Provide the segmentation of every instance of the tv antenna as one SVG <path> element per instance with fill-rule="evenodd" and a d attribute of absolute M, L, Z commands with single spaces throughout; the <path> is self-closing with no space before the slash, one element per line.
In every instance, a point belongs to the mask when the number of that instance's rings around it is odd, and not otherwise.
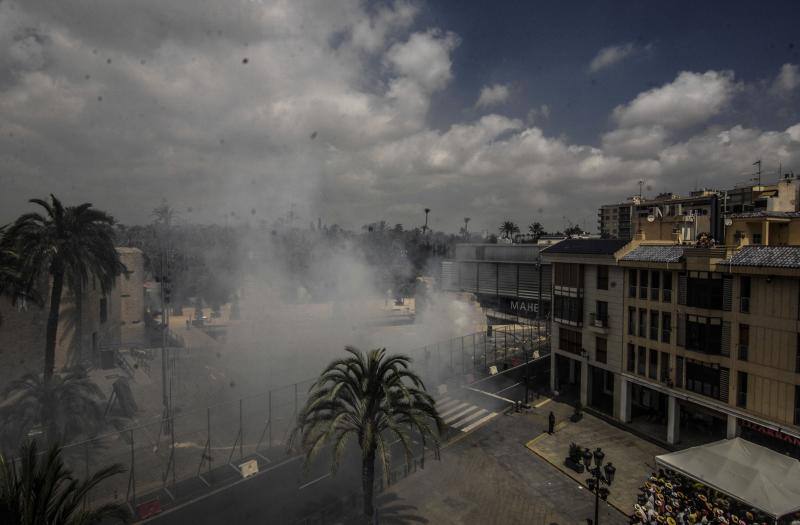
<path fill-rule="evenodd" d="M 761 159 L 760 159 L 753 163 L 753 166 L 757 166 L 757 170 L 755 176 L 752 180 L 756 182 L 757 182 L 758 186 L 761 186 L 761 169 L 762 163 Z"/>

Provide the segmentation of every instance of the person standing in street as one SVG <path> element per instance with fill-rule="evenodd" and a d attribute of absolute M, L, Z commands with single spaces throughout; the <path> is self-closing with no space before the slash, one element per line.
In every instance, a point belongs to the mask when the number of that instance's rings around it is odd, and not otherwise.
<path fill-rule="evenodd" d="M 548 424 L 549 422 L 548 429 L 548 433 L 552 435 L 554 432 L 555 423 L 555 419 L 554 412 L 550 411 L 548 419 Z"/>

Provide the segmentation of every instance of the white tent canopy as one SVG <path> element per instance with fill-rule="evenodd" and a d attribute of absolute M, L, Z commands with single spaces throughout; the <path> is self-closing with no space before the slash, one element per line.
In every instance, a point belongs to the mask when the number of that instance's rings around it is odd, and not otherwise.
<path fill-rule="evenodd" d="M 800 462 L 792 458 L 740 438 L 734 438 L 691 448 L 681 451 L 656 457 L 657 464 L 685 475 L 742 502 L 777 518 L 800 510 Z"/>

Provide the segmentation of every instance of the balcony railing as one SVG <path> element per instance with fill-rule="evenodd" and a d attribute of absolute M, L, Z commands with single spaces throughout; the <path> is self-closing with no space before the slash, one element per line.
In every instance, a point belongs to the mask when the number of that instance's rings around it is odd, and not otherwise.
<path fill-rule="evenodd" d="M 590 313 L 590 325 L 600 328 L 608 328 L 608 315 L 606 314 Z"/>

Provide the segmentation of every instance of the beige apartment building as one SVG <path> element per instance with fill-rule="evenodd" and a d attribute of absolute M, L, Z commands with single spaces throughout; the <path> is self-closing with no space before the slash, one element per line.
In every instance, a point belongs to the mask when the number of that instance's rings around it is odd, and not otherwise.
<path fill-rule="evenodd" d="M 543 251 L 542 258 L 552 264 L 553 282 L 551 388 L 565 394 L 573 393 L 576 400 L 669 444 L 686 446 L 739 435 L 800 458 L 800 238 L 800 213 L 759 212 L 731 216 L 727 230 L 728 246 L 702 248 L 669 240 L 649 240 L 641 231 L 631 243 L 609 240 L 567 240 Z M 752 244 L 755 231 L 762 236 L 754 240 L 771 244 Z"/>
<path fill-rule="evenodd" d="M 113 289 L 107 294 L 103 294 L 95 280 L 91 279 L 79 299 L 70 289 L 65 288 L 61 306 L 57 336 L 55 365 L 57 369 L 77 365 L 100 365 L 100 354 L 103 349 L 115 349 L 124 344 L 145 345 L 144 308 L 144 273 L 142 252 L 135 248 L 117 248 L 121 260 L 127 269 L 127 274 L 119 276 Z M 42 307 L 30 304 L 12 305 L 8 299 L 2 297 L 0 304 L 0 368 L 9 372 L 13 378 L 29 372 L 41 373 L 48 307 L 48 303 Z"/>

